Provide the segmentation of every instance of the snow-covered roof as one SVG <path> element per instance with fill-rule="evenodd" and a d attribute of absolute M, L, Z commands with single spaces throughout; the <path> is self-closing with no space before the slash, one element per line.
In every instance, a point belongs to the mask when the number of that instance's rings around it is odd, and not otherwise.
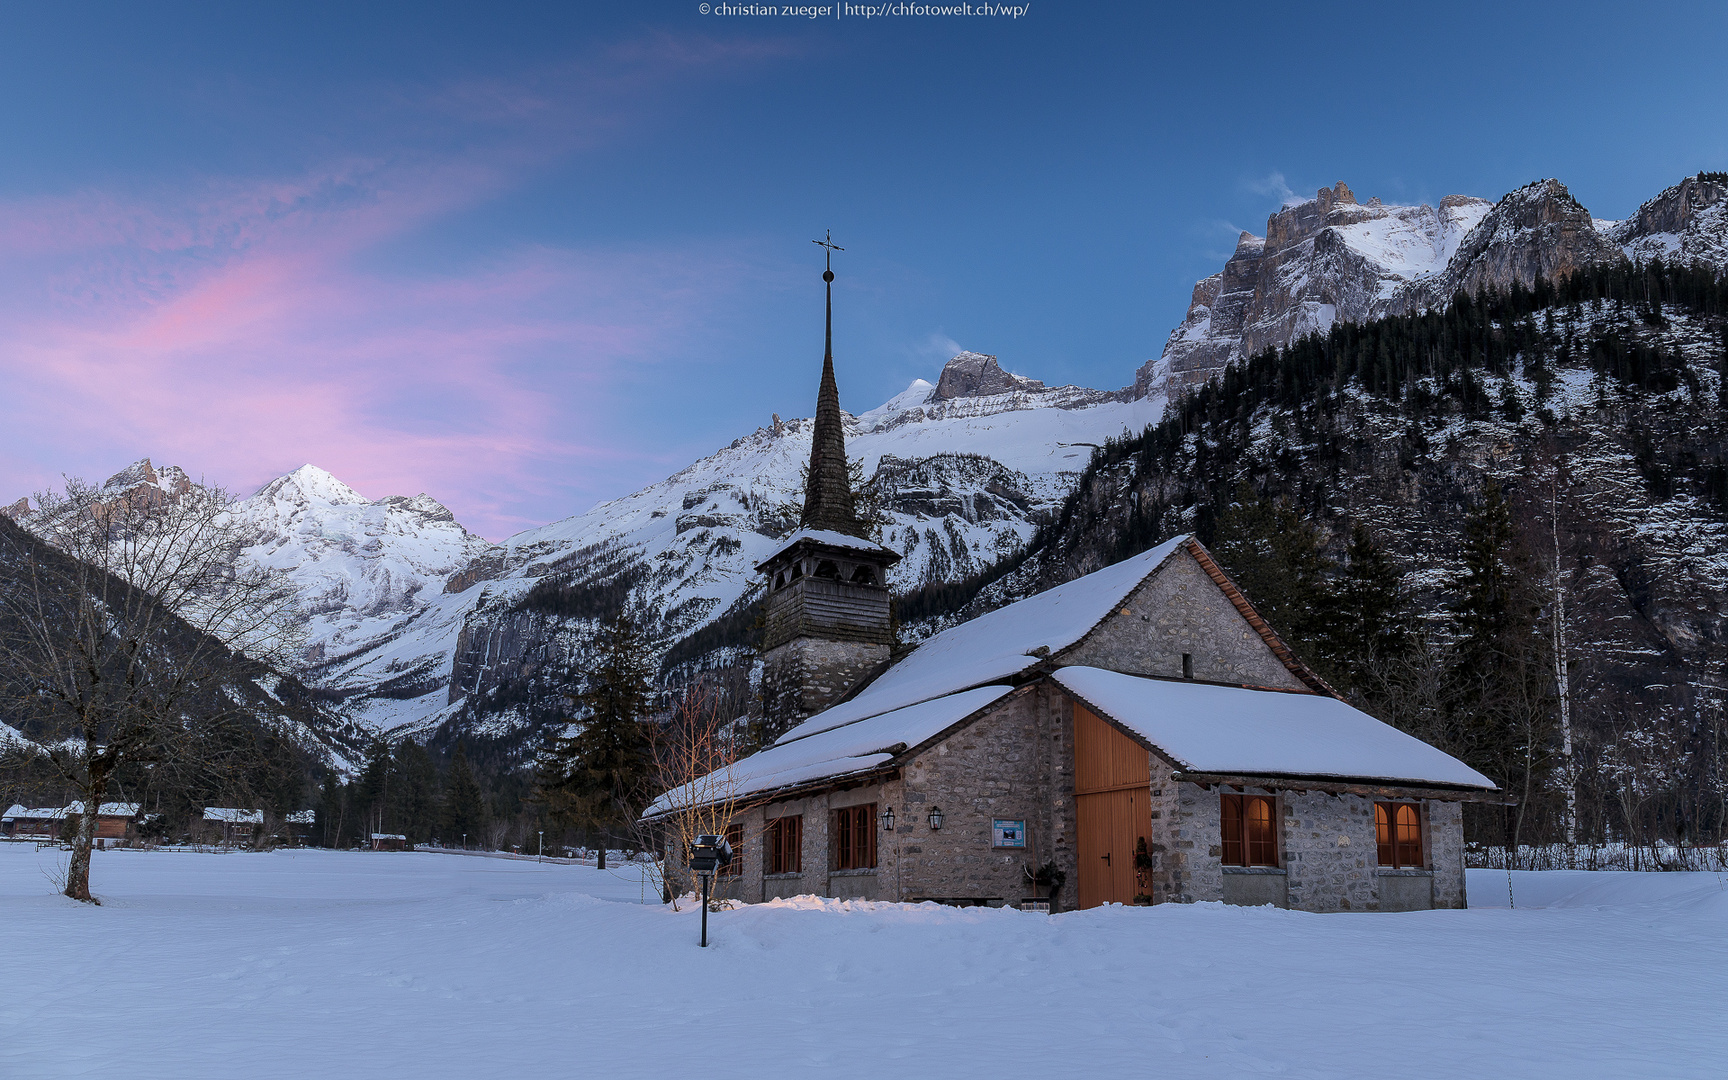
<path fill-rule="evenodd" d="M 315 823 L 316 812 L 312 810 L 305 810 L 287 814 L 284 819 L 286 823 L 298 825 L 311 825 Z"/>
<path fill-rule="evenodd" d="M 876 542 L 831 530 L 799 529 L 786 538 L 773 552 L 758 564 L 757 570 L 804 541 L 879 555 L 886 555 L 898 559 L 898 554 Z"/>
<path fill-rule="evenodd" d="M 402 834 L 370 833 L 370 839 L 374 841 L 383 840 L 406 840 L 406 836 Z"/>
<path fill-rule="evenodd" d="M 128 803 L 122 802 L 107 802 L 99 805 L 98 817 L 109 816 L 131 818 L 136 817 L 140 809 L 140 804 L 135 802 Z M 80 814 L 84 813 L 84 802 L 76 801 L 66 807 L 67 813 Z"/>
<path fill-rule="evenodd" d="M 1012 689 L 1006 686 L 985 686 L 844 724 L 791 742 L 782 742 L 733 764 L 726 770 L 659 796 L 643 813 L 647 819 L 694 801 L 709 801 L 725 792 L 735 797 L 745 797 L 809 782 L 866 772 L 891 760 L 898 752 L 916 746 L 1000 699 Z M 692 789 L 703 793 L 698 799 Z"/>
<path fill-rule="evenodd" d="M 1457 759 L 1330 696 L 1240 688 L 1182 681 L 1144 678 L 1090 667 L 1065 667 L 1054 673 L 1055 680 L 1095 711 L 1140 736 L 1187 772 L 1248 776 L 1298 776 L 1495 789 L 1495 783 Z"/>
<path fill-rule="evenodd" d="M 75 801 L 64 807 L 28 808 L 16 803 L 7 810 L 0 820 L 28 819 L 37 820 L 60 820 L 69 814 L 83 814 L 85 804 L 81 801 Z M 138 803 L 109 802 L 100 804 L 98 815 L 129 818 L 136 817 L 141 807 Z"/>
<path fill-rule="evenodd" d="M 981 616 L 932 637 L 850 700 L 815 715 L 782 736 L 777 745 L 784 745 L 854 721 L 1016 675 L 1045 659 L 1033 650 L 1047 649 L 1045 656 L 1056 654 L 1080 641 L 1127 598 L 1139 584 L 1190 538 L 1182 535 L 1141 554 Z"/>
<path fill-rule="evenodd" d="M 6 821 L 19 819 L 38 820 L 58 820 L 64 817 L 66 812 L 65 808 L 59 807 L 29 808 L 19 804 L 14 804 L 0 817 L 0 821 Z"/>
<path fill-rule="evenodd" d="M 263 824 L 263 814 L 261 810 L 249 810 L 230 808 L 206 807 L 203 814 L 203 820 L 221 822 L 232 824 Z"/>

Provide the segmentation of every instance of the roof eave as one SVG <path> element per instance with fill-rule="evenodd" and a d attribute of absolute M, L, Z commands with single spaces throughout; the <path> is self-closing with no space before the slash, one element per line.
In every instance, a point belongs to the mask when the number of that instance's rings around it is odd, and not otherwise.
<path fill-rule="evenodd" d="M 1171 775 L 1174 780 L 1193 783 L 1316 790 L 1337 794 L 1375 795 L 1391 798 L 1425 798 L 1449 801 L 1464 801 L 1516 806 L 1516 800 L 1500 789 L 1429 781 L 1378 777 L 1350 777 L 1324 774 L 1261 772 L 1245 773 L 1213 772 L 1179 768 Z"/>

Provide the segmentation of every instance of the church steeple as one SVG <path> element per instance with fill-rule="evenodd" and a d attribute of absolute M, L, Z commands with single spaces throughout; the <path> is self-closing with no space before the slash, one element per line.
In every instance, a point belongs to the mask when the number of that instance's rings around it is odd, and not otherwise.
<path fill-rule="evenodd" d="M 816 241 L 829 254 L 824 276 L 828 295 L 825 353 L 800 527 L 756 567 L 768 584 L 763 603 L 761 707 L 759 733 L 770 742 L 803 719 L 831 705 L 886 668 L 895 637 L 886 572 L 901 556 L 871 539 L 858 519 L 848 472 L 832 349 L 832 252 L 840 249 L 828 239 Z"/>
<path fill-rule="evenodd" d="M 845 250 L 831 243 L 831 232 L 826 239 L 813 242 L 825 248 L 826 266 L 823 275 L 826 294 L 826 317 L 824 362 L 819 391 L 804 503 L 800 523 L 802 528 L 836 532 L 864 538 L 866 532 L 857 518 L 845 451 L 843 425 L 834 370 L 832 342 L 832 251 Z"/>

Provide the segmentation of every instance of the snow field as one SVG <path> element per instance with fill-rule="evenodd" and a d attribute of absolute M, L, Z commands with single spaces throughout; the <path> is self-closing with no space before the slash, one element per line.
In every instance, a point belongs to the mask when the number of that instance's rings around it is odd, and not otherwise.
<path fill-rule="evenodd" d="M 1727 1072 L 1728 878 L 1713 874 L 1552 873 L 1514 875 L 1520 907 L 1507 911 L 1505 872 L 1471 872 L 1475 910 L 1384 915 L 1321 915 L 1203 905 L 1045 915 L 798 899 L 710 915 L 711 949 L 696 948 L 697 912 L 638 904 L 639 881 L 585 867 L 423 854 L 282 852 L 266 855 L 128 851 L 97 853 L 94 881 L 104 907 L 82 907 L 53 894 L 54 852 L 0 844 L 0 1077 L 772 1077 L 812 1072 L 827 1077 L 1350 1077 L 1718 1077 Z"/>

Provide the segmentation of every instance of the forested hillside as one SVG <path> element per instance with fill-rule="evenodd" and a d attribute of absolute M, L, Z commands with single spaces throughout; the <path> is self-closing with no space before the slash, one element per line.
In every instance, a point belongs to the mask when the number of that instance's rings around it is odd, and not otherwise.
<path fill-rule="evenodd" d="M 1097 451 L 1073 494 L 1021 554 L 965 582 L 914 592 L 901 601 L 901 618 L 927 630 L 1107 565 L 1180 532 L 1197 532 L 1298 650 L 1341 689 L 1374 711 L 1468 759 L 1520 797 L 1523 810 L 1492 811 L 1472 824 L 1479 841 L 1562 839 L 1569 774 L 1578 792 L 1576 827 L 1582 837 L 1627 833 L 1687 840 L 1719 837 L 1724 827 L 1723 695 L 1728 574 L 1728 291 L 1713 271 L 1651 264 L 1588 268 L 1559 282 L 1458 296 L 1446 310 L 1344 325 L 1259 354 L 1171 406 L 1161 423 Z"/>

